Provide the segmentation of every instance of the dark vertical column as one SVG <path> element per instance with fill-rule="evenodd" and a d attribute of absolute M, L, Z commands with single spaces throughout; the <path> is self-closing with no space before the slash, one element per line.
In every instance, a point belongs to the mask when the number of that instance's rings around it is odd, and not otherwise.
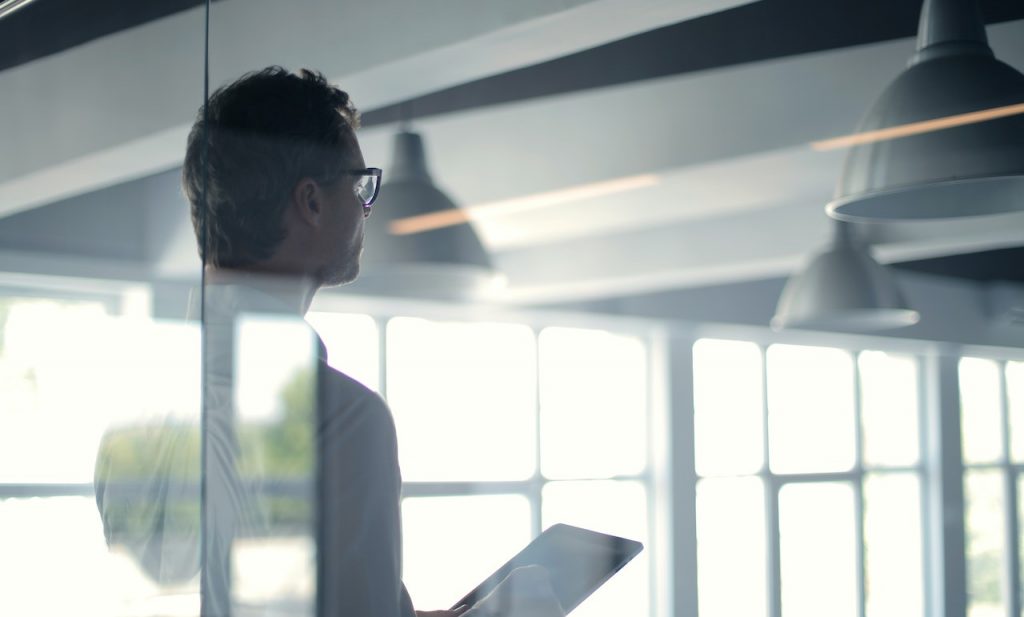
<path fill-rule="evenodd" d="M 779 528 L 779 492 L 782 485 L 775 476 L 770 473 L 770 424 L 768 362 L 766 349 L 761 347 L 762 390 L 761 394 L 762 406 L 763 429 L 762 433 L 764 457 L 762 476 L 765 481 L 764 485 L 766 513 L 765 523 L 766 552 L 768 583 L 767 589 L 768 597 L 768 617 L 782 617 L 781 589 L 782 585 L 781 568 L 781 544 Z"/>
<path fill-rule="evenodd" d="M 927 432 L 925 459 L 927 472 L 926 485 L 928 525 L 930 536 L 930 558 L 927 563 L 932 614 L 945 617 L 966 617 L 967 586 L 965 548 L 963 469 L 961 453 L 960 400 L 958 373 L 958 356 L 948 353 L 936 353 L 925 358 L 922 384 Z"/>
<path fill-rule="evenodd" d="M 863 430 L 862 387 L 859 363 L 859 353 L 852 351 L 853 390 L 852 394 L 854 403 L 855 464 L 854 469 L 858 478 L 853 485 L 855 500 L 855 535 L 856 541 L 858 617 L 866 617 L 866 570 L 864 484 L 865 480 L 864 465 Z"/>
<path fill-rule="evenodd" d="M 1009 416 L 1009 405 L 1005 362 L 1001 362 L 999 366 L 1000 374 L 999 382 L 1000 392 L 1000 415 L 1002 422 L 1003 450 L 1006 462 L 1003 469 L 1004 493 L 1006 501 L 1004 510 L 1007 553 L 1005 559 L 1004 578 L 1004 588 L 1006 593 L 1008 614 L 1017 617 L 1021 616 L 1020 567 L 1020 553 L 1017 474 L 1015 470 L 1011 442 L 1011 424 Z"/>
<path fill-rule="evenodd" d="M 670 439 L 671 500 L 673 573 L 671 579 L 673 604 L 675 617 L 696 617 L 698 608 L 696 527 L 696 505 L 695 495 L 696 483 L 694 437 L 694 396 L 692 338 L 670 335 L 667 348 L 668 366 L 668 400 Z"/>

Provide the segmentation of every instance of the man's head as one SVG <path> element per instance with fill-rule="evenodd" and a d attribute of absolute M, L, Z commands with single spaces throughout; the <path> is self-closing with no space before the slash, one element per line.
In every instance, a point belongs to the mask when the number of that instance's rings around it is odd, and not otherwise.
<path fill-rule="evenodd" d="M 213 93 L 198 117 L 189 136 L 183 172 L 183 187 L 191 205 L 192 218 L 203 262 L 217 268 L 264 270 L 274 273 L 313 277 L 318 285 L 342 284 L 357 277 L 363 234 L 362 204 L 352 190 L 359 178 L 350 172 L 366 167 L 353 130 L 358 127 L 358 114 L 346 93 L 328 84 L 322 74 L 305 70 L 295 75 L 278 66 L 247 74 Z"/>

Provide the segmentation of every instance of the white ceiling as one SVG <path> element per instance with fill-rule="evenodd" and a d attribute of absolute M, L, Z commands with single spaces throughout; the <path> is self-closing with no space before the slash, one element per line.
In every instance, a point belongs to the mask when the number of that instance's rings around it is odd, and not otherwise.
<path fill-rule="evenodd" d="M 643 174 L 654 175 L 653 186 L 553 206 L 482 215 L 474 223 L 510 283 L 503 299 L 515 303 L 574 301 L 784 275 L 827 240 L 830 224 L 823 213 L 840 169 L 844 153 L 812 151 L 809 142 L 848 133 L 877 94 L 905 65 L 914 45 L 909 39 L 784 58 L 430 117 L 414 125 L 424 135 L 436 181 L 460 204 L 473 206 Z M 288 3 L 228 0 L 214 4 L 211 77 L 214 84 L 268 63 L 321 68 L 352 93 L 358 106 L 368 109 L 551 58 L 744 2 L 737 1 L 579 0 L 516 2 L 469 0 L 433 4 L 393 0 L 365 3 L 306 0 Z M 181 160 L 185 131 L 201 99 L 201 13 L 192 10 L 0 73 L 0 108 L 14 110 L 0 118 L 0 214 L 10 214 L 174 167 Z M 1024 217 L 1001 220 L 867 229 L 882 260 L 916 258 L 1024 244 Z M 166 277 L 198 272 L 184 207 L 174 195 L 167 207 L 181 207 L 181 217 L 160 225 L 173 240 L 160 249 L 154 271 Z M 1024 69 L 1024 21 L 989 26 L 990 41 L 999 59 Z M 387 168 L 391 126 L 364 129 L 360 137 L 368 163 Z"/>

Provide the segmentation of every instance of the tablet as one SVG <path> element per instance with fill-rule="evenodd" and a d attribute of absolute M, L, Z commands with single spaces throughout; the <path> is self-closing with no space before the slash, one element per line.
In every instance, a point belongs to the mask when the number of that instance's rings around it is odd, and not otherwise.
<path fill-rule="evenodd" d="M 454 605 L 453 609 L 463 605 L 471 606 L 491 592 L 515 568 L 532 565 L 543 566 L 548 571 L 555 594 L 565 613 L 569 613 L 624 566 L 643 549 L 643 545 L 639 542 L 564 524 L 555 524 L 534 539 L 530 544 Z"/>

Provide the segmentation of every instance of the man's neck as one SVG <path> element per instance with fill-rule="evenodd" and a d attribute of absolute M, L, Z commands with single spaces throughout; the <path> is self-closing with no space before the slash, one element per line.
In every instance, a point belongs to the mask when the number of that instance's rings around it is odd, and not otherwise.
<path fill-rule="evenodd" d="M 211 284 L 236 284 L 252 288 L 277 299 L 285 305 L 294 309 L 300 315 L 306 314 L 319 287 L 311 277 L 284 275 L 251 270 L 225 269 L 212 266 L 206 266 L 206 283 Z"/>

